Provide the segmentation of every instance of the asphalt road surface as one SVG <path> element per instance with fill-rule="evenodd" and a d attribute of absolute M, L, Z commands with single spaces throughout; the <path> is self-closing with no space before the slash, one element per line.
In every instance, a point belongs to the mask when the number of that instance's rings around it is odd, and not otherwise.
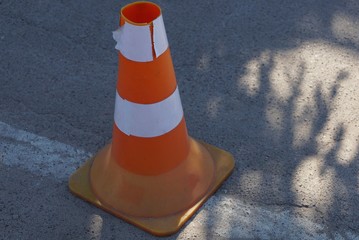
<path fill-rule="evenodd" d="M 217 192 L 180 231 L 168 239 L 359 239 L 359 2 L 354 0 L 280 1 L 233 0 L 229 1 L 154 1 L 161 6 L 188 128 L 190 135 L 231 152 L 235 156 L 236 166 L 232 175 Z M 117 70 L 117 54 L 112 34 L 118 23 L 118 12 L 128 1 L 32 0 L 0 1 L 0 239 L 153 239 L 151 235 L 73 196 L 68 189 L 67 180 L 71 173 L 111 139 Z"/>

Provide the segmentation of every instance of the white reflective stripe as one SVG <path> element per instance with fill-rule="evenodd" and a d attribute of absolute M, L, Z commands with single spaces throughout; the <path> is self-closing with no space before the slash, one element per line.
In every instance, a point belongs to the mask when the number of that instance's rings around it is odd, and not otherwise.
<path fill-rule="evenodd" d="M 153 27 L 154 37 L 153 35 L 154 46 L 156 57 L 157 57 L 164 53 L 168 47 L 168 42 L 164 24 L 163 19 L 161 14 L 157 19 L 153 21 Z"/>
<path fill-rule="evenodd" d="M 153 36 L 151 37 L 150 25 L 140 26 L 125 22 L 123 26 L 119 28 L 115 31 L 113 31 L 113 38 L 117 43 L 115 48 L 121 52 L 123 56 L 130 60 L 140 62 L 146 62 L 153 61 L 153 50 L 154 48 L 156 58 L 165 52 L 168 47 L 168 42 L 164 25 L 162 15 L 161 15 L 152 22 L 153 26 Z"/>
<path fill-rule="evenodd" d="M 115 48 L 121 52 L 123 56 L 131 60 L 141 62 L 147 62 L 153 60 L 152 51 L 152 45 L 151 34 L 149 26 L 136 26 L 125 22 L 123 26 L 113 32 L 113 37 L 117 42 Z"/>
<path fill-rule="evenodd" d="M 162 101 L 152 104 L 141 104 L 130 102 L 120 97 L 116 91 L 115 113 L 114 116 L 115 123 L 120 130 L 127 135 L 131 135 L 141 137 L 153 137 L 160 136 L 172 130 L 179 124 L 183 117 L 183 112 L 178 87 L 168 98 L 167 98 Z"/>

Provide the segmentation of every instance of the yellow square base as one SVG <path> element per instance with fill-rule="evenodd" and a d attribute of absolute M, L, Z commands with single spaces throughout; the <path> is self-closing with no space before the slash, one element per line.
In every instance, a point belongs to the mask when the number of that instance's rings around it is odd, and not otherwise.
<path fill-rule="evenodd" d="M 91 164 L 93 160 L 92 157 L 71 176 L 69 182 L 69 187 L 72 193 L 86 201 L 87 201 L 104 210 L 154 235 L 159 236 L 168 236 L 178 231 L 183 225 L 204 203 L 220 186 L 230 175 L 234 168 L 234 161 L 233 156 L 229 153 L 216 147 L 203 142 L 200 142 L 204 145 L 211 155 L 214 161 L 215 167 L 215 178 L 214 183 L 207 193 L 195 205 L 188 209 L 173 215 L 157 218 L 141 218 L 129 216 L 115 212 L 103 205 L 101 203 L 92 192 L 89 179 L 89 175 Z"/>

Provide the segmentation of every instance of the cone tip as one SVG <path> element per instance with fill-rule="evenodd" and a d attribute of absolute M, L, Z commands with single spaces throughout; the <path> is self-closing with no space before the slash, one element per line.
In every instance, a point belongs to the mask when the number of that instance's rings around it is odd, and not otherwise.
<path fill-rule="evenodd" d="M 121 9 L 121 17 L 127 22 L 132 23 L 130 24 L 141 26 L 150 24 L 159 17 L 162 15 L 160 6 L 154 3 L 146 1 L 138 1 L 128 4 Z"/>

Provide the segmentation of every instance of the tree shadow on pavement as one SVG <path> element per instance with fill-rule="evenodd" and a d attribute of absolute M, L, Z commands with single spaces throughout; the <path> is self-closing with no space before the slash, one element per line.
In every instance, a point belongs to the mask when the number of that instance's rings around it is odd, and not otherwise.
<path fill-rule="evenodd" d="M 359 45 L 358 33 L 359 9 L 358 1 L 226 1 L 182 1 L 182 3 L 156 0 L 162 8 L 189 134 L 233 153 L 236 161 L 235 170 L 215 196 L 228 196 L 242 203 L 276 210 L 280 209 L 323 225 L 326 237 L 333 237 L 335 232 L 340 232 L 344 238 L 347 230 L 359 233 L 359 151 L 358 81 Z M 9 28 L 4 25 L 1 34 L 6 33 L 3 55 L 6 60 L 0 67 L 0 71 L 4 77 L 0 91 L 0 120 L 25 130 L 92 152 L 102 147 L 111 137 L 117 66 L 111 32 L 117 24 L 116 16 L 108 17 L 129 1 L 100 3 L 95 1 L 70 3 L 38 1 L 36 6 L 24 1 L 22 8 L 16 8 L 14 3 L 0 6 L 1 17 L 9 16 Z M 250 215 L 251 221 L 246 225 L 236 222 L 236 212 L 229 216 L 208 211 L 202 224 L 207 230 L 204 234 L 209 239 L 217 237 L 238 237 L 245 229 L 250 236 L 256 236 L 261 216 Z M 90 234 L 85 239 L 97 239 L 103 236 L 112 236 L 111 231 L 133 230 L 124 223 L 115 226 L 108 214 L 82 205 L 79 213 L 88 213 L 89 226 L 101 224 L 96 237 Z M 222 235 L 214 235 L 224 220 L 228 226 Z M 267 238 L 279 236 L 275 229 L 267 229 Z M 151 238 L 140 230 L 133 233 L 139 238 Z M 189 223 L 183 231 L 170 238 L 179 238 L 186 233 Z M 13 25 L 19 37 L 12 37 Z M 64 25 L 64 18 L 72 23 Z M 69 218 L 63 218 L 64 225 Z"/>
<path fill-rule="evenodd" d="M 236 169 L 224 186 L 225 193 L 244 202 L 270 208 L 288 209 L 295 216 L 301 216 L 323 225 L 326 237 L 333 237 L 336 231 L 348 238 L 345 231 L 359 231 L 358 205 L 359 201 L 358 184 L 359 167 L 358 118 L 357 85 L 358 40 L 354 35 L 353 25 L 358 22 L 357 3 L 348 3 L 317 1 L 294 2 L 250 1 L 227 4 L 210 3 L 192 4 L 183 10 L 205 11 L 209 18 L 195 17 L 184 24 L 173 22 L 175 32 L 169 32 L 173 56 L 190 134 L 215 144 L 233 153 L 236 160 Z M 207 216 L 209 229 L 213 229 L 215 223 L 221 224 L 225 218 L 230 222 L 231 217 L 208 211 Z M 238 228 L 224 236 L 238 237 Z M 269 229 L 269 237 L 281 236 L 271 234 Z M 227 225 L 239 226 L 234 222 Z M 252 219 L 254 226 L 257 219 Z M 219 194 L 224 194 L 220 189 Z"/>

